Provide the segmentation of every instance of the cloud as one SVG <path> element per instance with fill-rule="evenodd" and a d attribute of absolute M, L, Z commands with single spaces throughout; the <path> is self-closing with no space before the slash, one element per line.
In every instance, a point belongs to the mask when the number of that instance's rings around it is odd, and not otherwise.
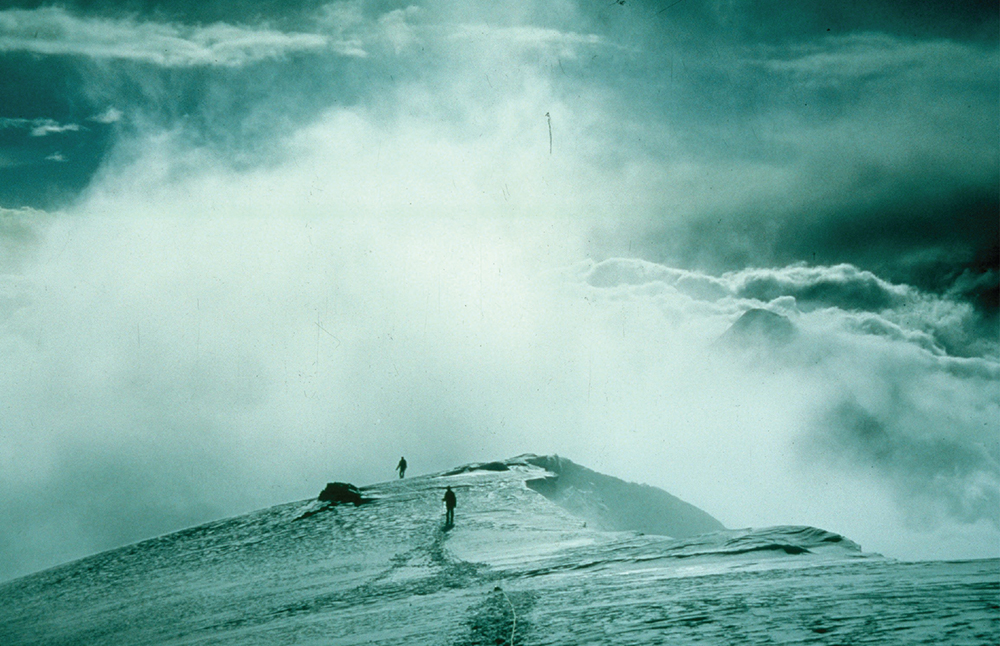
<path fill-rule="evenodd" d="M 731 379 L 767 379 L 764 375 L 784 374 L 797 383 L 766 394 L 770 406 L 790 398 L 803 397 L 802 419 L 783 438 L 804 469 L 841 468 L 889 488 L 911 527 L 925 532 L 942 524 L 987 522 L 1000 529 L 1000 447 L 997 422 L 1000 418 L 1000 364 L 995 339 L 988 356 L 965 358 L 948 356 L 930 331 L 942 326 L 942 309 L 961 308 L 945 298 L 922 293 L 912 287 L 895 285 L 849 266 L 750 269 L 712 277 L 629 259 L 609 259 L 574 272 L 589 288 L 588 301 L 635 310 L 640 306 L 652 307 L 674 325 L 653 322 L 698 345 L 707 342 L 746 312 L 768 312 L 757 308 L 766 303 L 775 322 L 781 322 L 783 344 L 758 344 L 752 334 L 736 347 Z M 681 278 L 713 289 L 677 289 Z M 781 416 L 774 411 L 760 414 L 762 422 L 774 424 Z M 810 382 L 820 386 L 821 391 L 811 391 Z M 719 352 L 735 346 L 721 345 Z M 675 411 L 686 407 L 675 402 Z"/>
<path fill-rule="evenodd" d="M 954 429 L 955 419 L 914 419 L 914 410 L 926 412 L 926 402 L 899 401 L 880 410 L 871 411 L 849 399 L 832 407 L 821 420 L 810 450 L 822 455 L 824 460 L 841 459 L 857 470 L 875 470 L 890 479 L 913 527 L 927 528 L 941 523 L 943 518 L 954 518 L 966 523 L 985 520 L 1000 528 L 1000 454 L 989 432 L 966 428 Z M 945 424 L 953 427 L 930 431 L 931 424 Z M 989 429 L 989 423 L 983 420 L 983 426 Z"/>
<path fill-rule="evenodd" d="M 0 118 L 0 129 L 11 128 L 26 128 L 30 129 L 30 135 L 34 137 L 43 137 L 50 134 L 59 134 L 67 132 L 79 132 L 82 128 L 77 124 L 60 124 L 52 119 L 44 118 L 31 119 L 17 118 Z"/>
<path fill-rule="evenodd" d="M 781 313 L 790 311 L 806 313 L 821 310 L 838 311 L 843 325 L 857 333 L 879 335 L 916 344 L 937 355 L 950 353 L 968 357 L 985 356 L 994 358 L 1000 355 L 1000 346 L 995 338 L 981 335 L 981 320 L 972 306 L 963 300 L 946 295 L 927 294 L 910 285 L 896 284 L 848 264 L 829 266 L 809 266 L 801 263 L 775 268 L 748 268 L 715 276 L 702 272 L 675 268 L 638 259 L 614 258 L 583 266 L 577 270 L 589 285 L 600 288 L 630 287 L 645 292 L 670 292 L 698 301 L 714 303 L 730 312 L 737 306 L 742 310 L 764 305 Z"/>
<path fill-rule="evenodd" d="M 553 55 L 565 58 L 575 58 L 580 50 L 607 44 L 602 37 L 596 34 L 584 34 L 572 32 L 566 32 L 551 28 L 525 26 L 507 27 L 496 27 L 485 24 L 464 24 L 457 27 L 450 37 L 457 40 L 486 41 L 503 41 L 518 48 L 550 50 Z"/>
<path fill-rule="evenodd" d="M 35 120 L 31 130 L 31 136 L 37 137 L 66 132 L 77 132 L 82 128 L 76 124 L 59 124 L 51 120 Z"/>
<path fill-rule="evenodd" d="M 193 148 L 186 137 L 159 134 L 137 141 L 137 157 L 119 157 L 66 216 L 36 223 L 42 243 L 36 261 L 13 272 L 18 306 L 0 332 L 4 355 L 21 364 L 0 370 L 0 391 L 16 402 L 10 418 L 17 431 L 1 440 L 6 457 L 0 488 L 9 493 L 7 514 L 35 519 L 9 524 L 13 531 L 46 528 L 47 554 L 24 559 L 4 554 L 6 572 L 136 540 L 176 522 L 187 524 L 306 496 L 331 477 L 362 483 L 380 479 L 377 460 L 384 446 L 398 446 L 420 471 L 450 467 L 470 456 L 520 453 L 534 429 L 557 418 L 546 397 L 523 392 L 517 378 L 527 378 L 558 332 L 537 324 L 544 290 L 529 286 L 538 264 L 560 263 L 580 253 L 571 234 L 579 221 L 513 213 L 519 204 L 549 205 L 568 189 L 545 171 L 537 177 L 545 146 L 528 156 L 511 150 L 509 160 L 483 155 L 479 149 L 510 146 L 502 131 L 494 141 L 471 141 L 420 119 L 386 120 L 363 110 L 342 108 L 285 142 L 296 154 L 268 168 L 238 169 L 217 160 L 218 150 Z M 46 495 L 68 472 L 92 485 L 68 506 Z M 127 505 L 108 493 L 114 482 L 131 483 L 143 472 L 142 486 L 131 486 Z M 486 181 L 501 161 L 513 192 L 505 199 L 499 183 Z M 530 395 L 527 412 L 514 405 L 514 393 Z M 103 512 L 108 530 L 97 531 L 90 520 Z M 512 373 L 505 362 L 516 355 L 523 365 Z M 506 213 L 514 217 L 492 221 L 486 214 Z"/>
<path fill-rule="evenodd" d="M 100 113 L 92 116 L 89 119 L 98 123 L 106 124 L 117 123 L 122 119 L 123 115 L 122 111 L 112 106 Z"/>
<path fill-rule="evenodd" d="M 45 225 L 50 220 L 50 216 L 44 212 L 29 208 L 21 209 L 8 209 L 0 207 L 0 249 L 4 250 L 0 258 L 0 272 L 5 276 L 15 273 L 27 259 L 33 257 L 38 248 L 43 243 Z"/>
<path fill-rule="evenodd" d="M 984 62 L 996 63 L 998 53 L 948 40 L 923 40 L 901 39 L 885 33 L 869 32 L 830 37 L 817 42 L 806 42 L 778 48 L 774 47 L 765 49 L 771 55 L 757 62 L 777 73 L 790 75 L 805 83 L 833 85 L 853 80 L 876 80 L 902 77 L 919 79 L 922 84 L 936 77 L 949 82 L 977 81 L 983 77 L 974 65 Z"/>
<path fill-rule="evenodd" d="M 891 340 L 914 344 L 936 355 L 941 355 L 945 353 L 935 340 L 933 336 L 921 330 L 910 330 L 885 319 L 877 315 L 866 314 L 845 319 L 847 327 L 863 334 L 869 334 L 881 336 Z"/>
<path fill-rule="evenodd" d="M 652 108 L 642 111 L 662 132 L 651 152 L 633 162 L 648 186 L 668 199 L 641 205 L 649 217 L 622 220 L 609 240 L 628 242 L 646 259 L 716 272 L 753 265 L 771 267 L 801 263 L 831 265 L 844 261 L 888 279 L 944 294 L 965 271 L 985 282 L 974 297 L 987 308 L 995 291 L 985 259 L 995 257 L 998 207 L 996 136 L 1000 121 L 996 100 L 998 61 L 995 47 L 974 41 L 911 38 L 885 33 L 855 33 L 809 41 L 772 43 L 724 43 L 716 57 L 704 57 L 697 68 L 669 86 L 674 108 L 661 116 Z M 622 114 L 633 114 L 644 98 L 641 88 L 619 107 Z M 683 51 L 664 53 L 663 65 L 673 67 Z M 621 248 L 595 248 L 595 254 L 621 255 Z M 654 137 L 649 127 L 639 129 L 643 137 Z M 667 97 L 668 86 L 650 88 Z M 622 146 L 635 136 L 621 132 Z"/>
<path fill-rule="evenodd" d="M 771 270 L 743 270 L 731 274 L 737 296 L 745 298 L 754 298 L 767 303 L 782 296 L 792 296 L 800 305 L 817 307 L 832 306 L 847 310 L 878 311 L 899 306 L 915 297 L 913 290 L 905 286 L 893 285 L 869 272 L 861 271 L 851 265 L 844 264 L 831 267 L 808 267 L 803 265 Z"/>
<path fill-rule="evenodd" d="M 504 24 L 503 10 L 494 16 L 497 22 L 465 22 L 451 18 L 437 7 L 410 6 L 386 11 L 374 4 L 363 2 L 337 2 L 325 5 L 314 19 L 319 31 L 330 35 L 334 41 L 341 44 L 343 53 L 364 58 L 371 56 L 398 56 L 404 52 L 413 53 L 422 49 L 447 53 L 451 44 L 467 47 L 472 46 L 481 54 L 487 49 L 502 57 L 513 52 L 542 52 L 551 56 L 574 58 L 582 51 L 607 44 L 600 35 L 540 26 Z"/>
<path fill-rule="evenodd" d="M 238 67 L 299 52 L 314 51 L 337 45 L 321 35 L 304 33 L 287 33 L 271 29 L 242 27 L 221 23 L 199 26 L 190 26 L 122 18 L 104 18 L 78 15 L 57 7 L 46 7 L 32 10 L 12 9 L 0 12 L 0 51 L 55 55 L 82 56 L 95 59 L 130 60 L 165 67 L 211 66 Z"/>

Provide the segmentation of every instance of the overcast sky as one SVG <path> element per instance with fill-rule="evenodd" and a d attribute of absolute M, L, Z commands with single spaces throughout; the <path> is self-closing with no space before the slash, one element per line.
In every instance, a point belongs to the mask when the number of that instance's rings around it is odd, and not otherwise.
<path fill-rule="evenodd" d="M 844 534 L 871 550 L 902 558 L 1000 557 L 1000 339 L 998 335 L 998 215 L 1000 211 L 998 9 L 991 3 L 642 1 L 370 2 L 81 1 L 4 3 L 0 25 L 0 579 L 17 575 L 198 523 L 317 494 L 328 480 L 366 484 L 390 478 L 401 454 L 416 474 L 528 452 L 557 453 L 604 473 L 664 488 L 734 527 L 806 523 Z"/>

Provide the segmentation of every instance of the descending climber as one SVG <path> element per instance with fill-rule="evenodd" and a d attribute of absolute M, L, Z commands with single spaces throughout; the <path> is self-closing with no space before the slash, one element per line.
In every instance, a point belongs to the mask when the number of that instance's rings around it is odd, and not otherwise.
<path fill-rule="evenodd" d="M 399 462 L 397 465 L 396 469 L 399 473 L 399 477 L 400 479 L 404 478 L 405 473 L 407 465 L 405 458 L 401 457 Z"/>
<path fill-rule="evenodd" d="M 446 525 L 450 526 L 454 524 L 454 510 L 456 506 L 456 498 L 454 493 L 450 486 L 448 486 L 444 495 L 443 500 L 446 506 Z"/>

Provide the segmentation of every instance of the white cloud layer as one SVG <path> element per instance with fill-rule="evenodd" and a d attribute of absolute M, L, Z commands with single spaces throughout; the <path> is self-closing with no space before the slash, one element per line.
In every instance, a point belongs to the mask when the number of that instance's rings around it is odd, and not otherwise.
<path fill-rule="evenodd" d="M 167 67 L 211 66 L 235 67 L 304 51 L 314 51 L 337 46 L 322 35 L 302 33 L 286 33 L 272 29 L 243 27 L 219 23 L 203 26 L 191 26 L 135 20 L 80 16 L 57 7 L 45 7 L 32 10 L 9 9 L 0 12 L 0 51 L 13 52 L 17 51 L 48 55 L 70 55 L 101 59 L 123 59 Z"/>
<path fill-rule="evenodd" d="M 847 79 L 909 77 L 924 83 L 936 77 L 942 81 L 980 80 L 983 71 L 980 66 L 995 67 L 1000 60 L 1000 53 L 988 48 L 976 48 L 945 40 L 927 41 L 904 40 L 881 33 L 853 33 L 848 35 L 828 38 L 819 42 L 770 49 L 768 58 L 757 61 L 775 71 L 792 74 L 809 83 L 835 83 Z"/>
<path fill-rule="evenodd" d="M 67 132 L 77 132 L 82 129 L 80 125 L 76 124 L 61 124 L 52 119 L 46 118 L 27 119 L 21 118 L 0 118 L 0 129 L 11 128 L 20 128 L 29 129 L 31 136 L 36 137 L 43 137 L 50 134 L 59 134 Z"/>

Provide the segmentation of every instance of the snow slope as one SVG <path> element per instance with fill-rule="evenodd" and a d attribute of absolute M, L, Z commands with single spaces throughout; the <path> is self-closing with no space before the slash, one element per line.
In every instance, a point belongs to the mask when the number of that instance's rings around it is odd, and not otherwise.
<path fill-rule="evenodd" d="M 507 461 L 511 464 L 522 463 L 541 467 L 553 475 L 527 480 L 527 485 L 576 515 L 591 521 L 599 528 L 613 530 L 630 530 L 682 538 L 724 529 L 723 524 L 703 511 L 658 488 L 628 482 L 590 470 L 558 456 L 542 456 L 526 455 Z"/>
<path fill-rule="evenodd" d="M 447 473 L 395 481 L 362 488 L 369 504 L 332 506 L 316 501 L 292 503 L 197 527 L 101 554 L 0 585 L 0 644 L 497 644 L 916 643 L 982 644 L 1000 642 L 999 562 L 905 564 L 866 554 L 850 540 L 816 528 L 790 527 L 717 532 L 683 538 L 600 529 L 525 484 L 530 481 L 553 478 L 582 467 L 563 463 L 559 475 L 540 466 L 556 459 L 524 456 L 503 462 L 471 465 Z M 600 510 L 629 488 L 579 472 L 559 485 L 568 499 L 596 498 L 583 507 Z M 455 527 L 443 526 L 442 491 L 450 484 L 459 496 Z"/>

